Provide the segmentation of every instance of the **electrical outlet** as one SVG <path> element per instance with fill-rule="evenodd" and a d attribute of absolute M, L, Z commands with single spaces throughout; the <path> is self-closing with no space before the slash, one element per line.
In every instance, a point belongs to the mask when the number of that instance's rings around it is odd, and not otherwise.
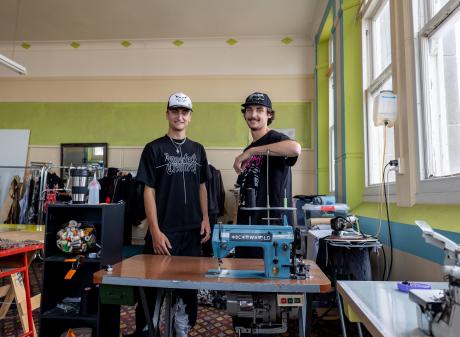
<path fill-rule="evenodd" d="M 391 167 L 391 171 L 392 170 L 400 174 L 402 174 L 403 173 L 402 160 L 401 158 L 396 158 L 398 159 L 391 160 L 389 163 Z"/>

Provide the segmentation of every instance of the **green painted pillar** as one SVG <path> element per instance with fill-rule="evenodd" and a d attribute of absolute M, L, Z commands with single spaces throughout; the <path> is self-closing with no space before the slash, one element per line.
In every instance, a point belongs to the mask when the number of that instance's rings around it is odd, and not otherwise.
<path fill-rule="evenodd" d="M 362 31 L 361 20 L 357 18 L 357 14 L 359 7 L 360 0 L 343 0 L 341 9 L 339 9 L 340 23 L 340 34 L 338 37 L 341 41 L 341 65 L 342 71 L 341 96 L 341 105 L 338 110 L 341 115 L 340 131 L 340 136 L 337 140 L 342 154 L 342 171 L 338 178 L 342 180 L 342 186 L 344 190 L 343 197 L 344 201 L 352 208 L 361 203 L 364 191 L 365 179 L 364 144 L 364 128 L 362 76 Z"/>

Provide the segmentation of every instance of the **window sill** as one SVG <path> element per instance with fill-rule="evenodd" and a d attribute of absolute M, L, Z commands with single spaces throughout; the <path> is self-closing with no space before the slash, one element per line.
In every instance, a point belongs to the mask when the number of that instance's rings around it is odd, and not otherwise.
<path fill-rule="evenodd" d="M 435 178 L 419 181 L 416 196 L 416 203 L 425 204 L 460 204 L 460 176 L 452 176 L 454 177 Z"/>
<path fill-rule="evenodd" d="M 380 194 L 381 192 L 382 194 L 381 199 L 383 203 L 385 200 L 383 192 L 384 191 L 380 192 L 381 186 L 380 184 L 377 185 L 373 185 L 365 187 L 363 198 L 363 201 L 368 202 L 380 202 Z M 388 202 L 392 202 L 390 203 L 396 202 L 396 187 L 394 182 L 388 184 L 386 184 L 388 189 L 387 189 Z"/>

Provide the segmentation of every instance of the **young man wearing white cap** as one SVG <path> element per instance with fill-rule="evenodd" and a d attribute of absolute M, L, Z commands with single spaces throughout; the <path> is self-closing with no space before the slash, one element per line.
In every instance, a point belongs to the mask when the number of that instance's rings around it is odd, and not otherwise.
<path fill-rule="evenodd" d="M 137 174 L 137 179 L 144 184 L 144 204 L 149 226 L 145 240 L 144 253 L 150 254 L 184 256 L 201 256 L 201 243 L 210 239 L 210 229 L 207 206 L 207 193 L 205 184 L 207 179 L 207 159 L 203 145 L 186 138 L 186 129 L 191 120 L 192 103 L 189 97 L 182 93 L 175 93 L 169 97 L 166 114 L 169 125 L 167 134 L 147 144 L 144 149 L 141 157 Z M 175 326 L 177 337 L 187 336 L 189 330 L 195 323 L 197 315 L 197 292 L 193 290 L 177 290 Z M 140 337 L 145 326 L 144 315 L 139 304 L 136 313 L 136 332 Z M 153 289 L 153 294 L 148 295 L 149 306 L 155 303 L 155 294 Z"/>
<path fill-rule="evenodd" d="M 268 127 L 275 118 L 275 112 L 272 108 L 272 102 L 266 93 L 256 92 L 247 97 L 245 103 L 243 103 L 241 111 L 250 130 L 253 140 L 240 155 L 235 158 L 234 169 L 238 175 L 237 183 L 240 187 L 240 196 L 237 217 L 237 224 L 267 224 L 267 211 L 250 211 L 242 210 L 241 207 L 267 207 L 267 188 L 269 197 L 270 206 L 275 207 L 285 206 L 285 199 L 289 207 L 292 202 L 292 177 L 290 169 L 296 162 L 301 150 L 300 144 L 283 134 Z M 236 257 L 244 257 L 260 258 L 264 255 L 258 249 L 249 247 L 237 247 L 236 252 Z M 282 218 L 282 211 L 270 211 L 270 218 Z M 269 153 L 269 168 L 267 172 L 267 153 Z M 287 213 L 288 219 L 292 221 L 292 214 Z M 267 184 L 267 173 L 268 179 L 268 187 Z"/>

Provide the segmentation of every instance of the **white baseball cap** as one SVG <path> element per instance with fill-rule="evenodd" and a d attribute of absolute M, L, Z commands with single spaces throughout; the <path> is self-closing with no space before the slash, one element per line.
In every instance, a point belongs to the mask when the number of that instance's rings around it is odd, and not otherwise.
<path fill-rule="evenodd" d="M 191 100 L 186 94 L 182 93 L 174 93 L 169 97 L 167 109 L 181 108 L 185 108 L 189 110 L 192 110 L 192 102 Z"/>

